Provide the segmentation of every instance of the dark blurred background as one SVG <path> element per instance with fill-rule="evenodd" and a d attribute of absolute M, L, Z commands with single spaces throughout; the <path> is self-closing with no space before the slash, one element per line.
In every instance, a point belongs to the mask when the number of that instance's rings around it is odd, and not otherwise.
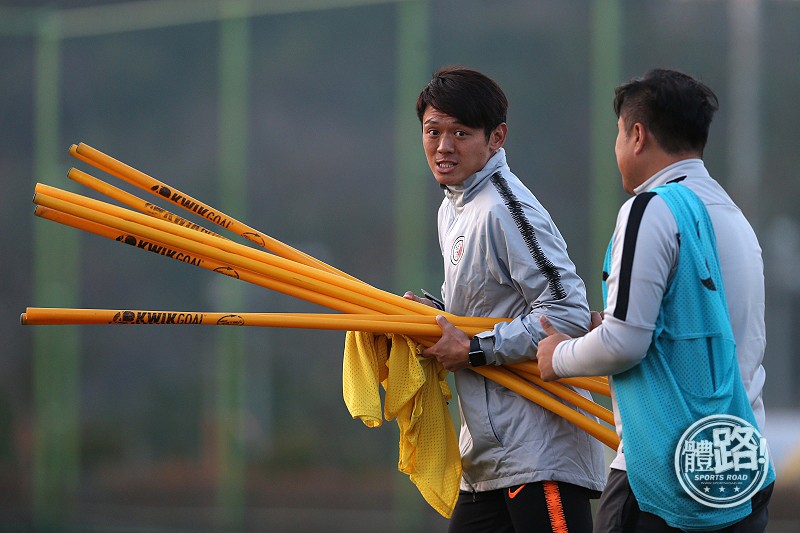
<path fill-rule="evenodd" d="M 52 1 L 0 1 L 0 273 L 0 531 L 445 531 L 447 525 L 397 469 L 397 431 L 393 421 L 373 430 L 350 418 L 340 393 L 343 333 L 305 330 L 187 326 L 19 326 L 19 316 L 27 306 L 214 311 L 329 312 L 324 308 L 37 218 L 29 201 L 37 181 L 101 198 L 65 178 L 74 166 L 141 196 L 147 196 L 69 156 L 69 145 L 84 142 L 376 287 L 398 293 L 423 287 L 436 293 L 442 280 L 434 217 L 441 195 L 425 164 L 414 107 L 417 94 L 436 67 L 457 62 L 484 71 L 499 82 L 510 98 L 508 150 L 509 165 L 552 213 L 589 288 L 592 307 L 600 308 L 599 273 L 603 252 L 623 196 L 613 154 L 616 123 L 611 104 L 614 86 L 655 66 L 678 68 L 706 81 L 722 102 L 705 155 L 708 167 L 754 223 L 763 248 L 768 290 L 767 434 L 779 475 L 769 532 L 800 530 L 800 364 L 793 332 L 800 326 L 799 225 L 800 109 L 800 0 L 232 0 Z"/>

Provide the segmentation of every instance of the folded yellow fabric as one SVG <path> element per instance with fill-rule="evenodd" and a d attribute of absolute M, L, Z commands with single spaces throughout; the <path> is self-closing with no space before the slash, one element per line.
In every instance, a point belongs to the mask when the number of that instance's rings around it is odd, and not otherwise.
<path fill-rule="evenodd" d="M 360 418 L 369 428 L 382 425 L 380 386 L 385 388 L 384 416 L 386 420 L 397 419 L 400 435 L 398 469 L 409 476 L 427 502 L 438 512 L 448 518 L 452 515 L 458 494 L 461 474 L 461 463 L 456 434 L 447 405 L 452 395 L 445 378 L 447 373 L 436 360 L 418 357 L 418 345 L 406 336 L 391 334 L 376 336 L 371 333 L 350 331 L 346 334 L 343 368 L 343 394 L 345 402 L 353 418 Z"/>

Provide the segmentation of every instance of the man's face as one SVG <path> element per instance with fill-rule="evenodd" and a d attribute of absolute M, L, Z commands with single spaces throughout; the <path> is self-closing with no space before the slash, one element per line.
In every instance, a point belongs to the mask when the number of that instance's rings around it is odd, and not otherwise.
<path fill-rule="evenodd" d="M 459 185 L 472 175 L 483 168 L 488 160 L 497 152 L 504 142 L 506 129 L 505 124 L 499 125 L 490 135 L 488 141 L 484 130 L 472 128 L 463 125 L 455 118 L 429 106 L 424 112 L 422 120 L 422 133 L 423 145 L 429 166 L 437 182 L 443 185 Z"/>

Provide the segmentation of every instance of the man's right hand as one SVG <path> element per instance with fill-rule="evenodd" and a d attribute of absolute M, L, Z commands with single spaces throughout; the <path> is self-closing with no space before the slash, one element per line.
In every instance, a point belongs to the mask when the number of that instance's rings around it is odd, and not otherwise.
<path fill-rule="evenodd" d="M 443 315 L 436 315 L 436 321 L 442 330 L 442 335 L 436 344 L 424 350 L 421 355 L 425 357 L 435 358 L 446 370 L 453 372 L 468 367 L 469 361 L 470 337 L 452 324 Z"/>

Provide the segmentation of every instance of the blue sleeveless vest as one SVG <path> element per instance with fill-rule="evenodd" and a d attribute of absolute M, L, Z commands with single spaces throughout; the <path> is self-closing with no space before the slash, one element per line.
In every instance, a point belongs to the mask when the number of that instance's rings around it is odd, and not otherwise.
<path fill-rule="evenodd" d="M 733 335 L 727 308 L 712 223 L 701 200 L 687 187 L 675 182 L 652 189 L 666 202 L 677 222 L 680 238 L 680 248 L 677 268 L 665 291 L 648 352 L 640 364 L 613 377 L 617 405 L 622 422 L 624 452 L 630 485 L 642 510 L 660 516 L 671 526 L 690 531 L 716 529 L 739 521 L 751 512 L 750 499 L 726 508 L 713 507 L 692 498 L 679 480 L 674 458 L 682 436 L 691 425 L 710 415 L 725 414 L 736 416 L 757 427 L 739 372 Z M 604 270 L 611 272 L 611 244 L 608 245 Z M 775 480 L 771 464 L 762 487 Z M 604 305 L 608 290 L 603 282 Z"/>

